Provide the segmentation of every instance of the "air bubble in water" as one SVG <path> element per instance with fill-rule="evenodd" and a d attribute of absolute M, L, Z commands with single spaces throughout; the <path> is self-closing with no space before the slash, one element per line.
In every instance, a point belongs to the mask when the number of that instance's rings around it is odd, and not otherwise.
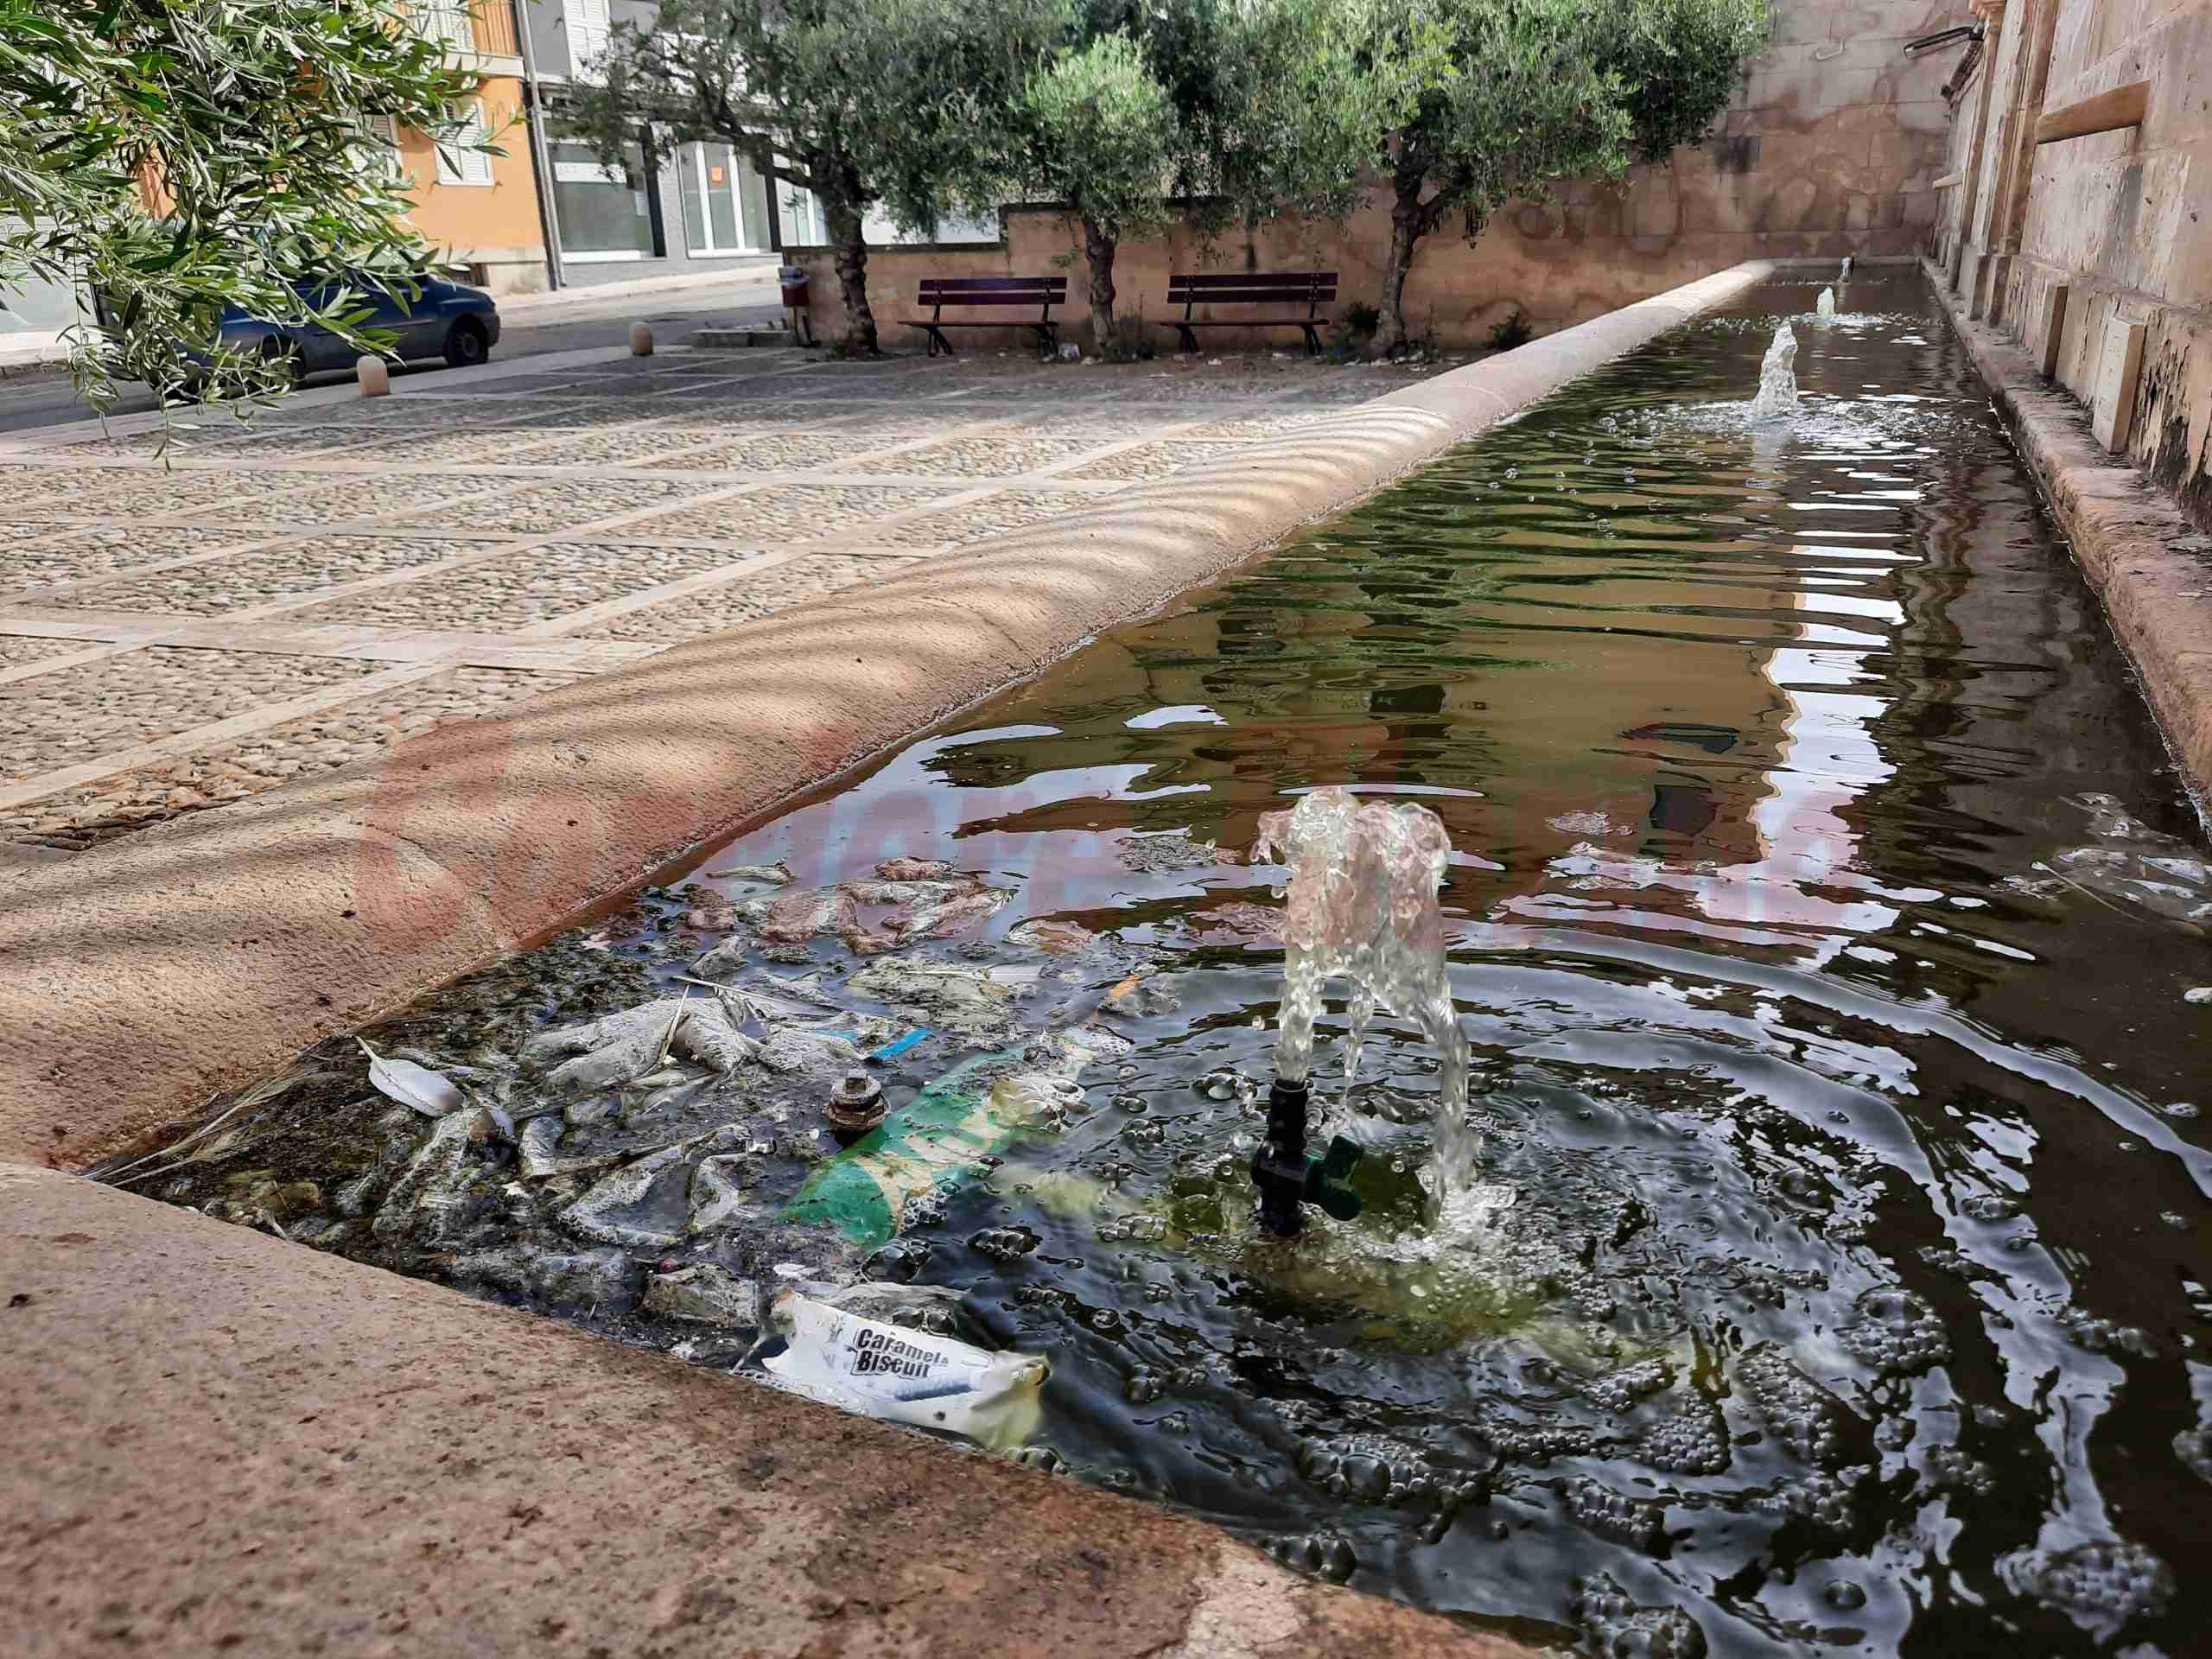
<path fill-rule="evenodd" d="M 1899 1289 L 1880 1288 L 1864 1293 L 1854 1305 L 1855 1319 L 1837 1331 L 1838 1340 L 1853 1357 L 1885 1374 L 1905 1374 L 1923 1370 L 1949 1357 L 1946 1330 L 1930 1306 L 1917 1294 Z"/>
<path fill-rule="evenodd" d="M 1589 1637 L 1591 1650 L 1601 1655 L 1637 1656 L 1639 1659 L 1703 1659 L 1708 1649 L 1702 1630 L 1694 1619 L 1679 1608 L 1638 1605 L 1609 1573 L 1599 1573 L 1577 1581 L 1569 1612 Z"/>
<path fill-rule="evenodd" d="M 2033 1566 L 2029 1578 L 2035 1594 L 2089 1627 L 2110 1632 L 2134 1618 L 2158 1613 L 2171 1596 L 2175 1586 L 2172 1573 L 2157 1556 L 2139 1546 L 2123 1541 L 2092 1542 L 2045 1559 Z"/>

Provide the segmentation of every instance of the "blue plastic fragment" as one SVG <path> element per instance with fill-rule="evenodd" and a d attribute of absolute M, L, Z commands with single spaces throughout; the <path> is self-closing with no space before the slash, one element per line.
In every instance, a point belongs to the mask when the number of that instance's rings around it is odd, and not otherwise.
<path fill-rule="evenodd" d="M 870 1062 L 885 1063 L 899 1058 L 931 1036 L 932 1033 L 925 1028 L 914 1028 L 887 1045 L 870 1052 L 866 1057 Z"/>

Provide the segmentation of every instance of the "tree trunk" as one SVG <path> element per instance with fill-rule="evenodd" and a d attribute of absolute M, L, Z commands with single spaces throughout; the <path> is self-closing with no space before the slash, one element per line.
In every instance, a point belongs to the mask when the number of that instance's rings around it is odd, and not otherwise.
<path fill-rule="evenodd" d="M 1428 217 L 1420 199 L 1425 175 L 1402 168 L 1397 175 L 1392 214 L 1391 254 L 1384 287 L 1377 327 L 1370 348 L 1370 358 L 1381 360 L 1403 349 L 1408 342 L 1408 331 L 1403 312 L 1403 294 L 1419 240 L 1427 226 L 1423 221 Z"/>
<path fill-rule="evenodd" d="M 824 220 L 835 250 L 834 259 L 847 320 L 841 346 L 848 355 L 874 357 L 880 354 L 877 325 L 868 302 L 866 281 L 868 247 L 863 232 L 861 212 L 856 198 L 834 199 L 826 194 L 822 200 Z"/>
<path fill-rule="evenodd" d="M 1083 220 L 1086 253 L 1090 271 L 1090 296 L 1092 316 L 1093 349 L 1100 357 L 1112 359 L 1118 355 L 1119 343 L 1115 328 L 1114 308 L 1116 296 L 1113 271 L 1118 242 L 1106 234 L 1095 220 L 1087 218 Z"/>

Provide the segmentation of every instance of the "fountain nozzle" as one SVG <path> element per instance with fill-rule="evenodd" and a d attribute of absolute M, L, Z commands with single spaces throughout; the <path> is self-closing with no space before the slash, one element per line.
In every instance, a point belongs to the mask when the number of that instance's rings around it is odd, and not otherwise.
<path fill-rule="evenodd" d="M 1252 1178 L 1260 1195 L 1258 1218 L 1262 1228 L 1281 1236 L 1294 1236 L 1302 1230 L 1301 1202 L 1311 1201 L 1336 1219 L 1350 1220 L 1360 1213 L 1361 1201 L 1346 1179 L 1361 1156 L 1361 1147 L 1344 1136 L 1335 1136 L 1320 1159 L 1307 1159 L 1306 1152 L 1310 1086 L 1306 1079 L 1291 1081 L 1277 1077 L 1270 1090 L 1266 1137 L 1250 1165 Z"/>

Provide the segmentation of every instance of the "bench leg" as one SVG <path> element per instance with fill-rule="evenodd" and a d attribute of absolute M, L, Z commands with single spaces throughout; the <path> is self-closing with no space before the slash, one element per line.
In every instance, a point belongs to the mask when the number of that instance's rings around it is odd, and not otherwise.
<path fill-rule="evenodd" d="M 941 353 L 949 358 L 956 356 L 949 340 L 939 328 L 931 326 L 927 327 L 929 340 L 928 356 L 934 357 Z"/>
<path fill-rule="evenodd" d="M 1053 321 L 1030 325 L 1037 331 L 1039 344 L 1039 361 L 1048 361 L 1056 354 L 1058 324 Z"/>
<path fill-rule="evenodd" d="M 1302 326 L 1305 337 L 1307 356 L 1317 357 L 1321 354 L 1321 347 L 1316 327 L 1310 323 Z"/>
<path fill-rule="evenodd" d="M 1192 355 L 1198 354 L 1199 346 L 1194 333 L 1188 326 L 1180 323 L 1177 325 L 1180 350 Z"/>

